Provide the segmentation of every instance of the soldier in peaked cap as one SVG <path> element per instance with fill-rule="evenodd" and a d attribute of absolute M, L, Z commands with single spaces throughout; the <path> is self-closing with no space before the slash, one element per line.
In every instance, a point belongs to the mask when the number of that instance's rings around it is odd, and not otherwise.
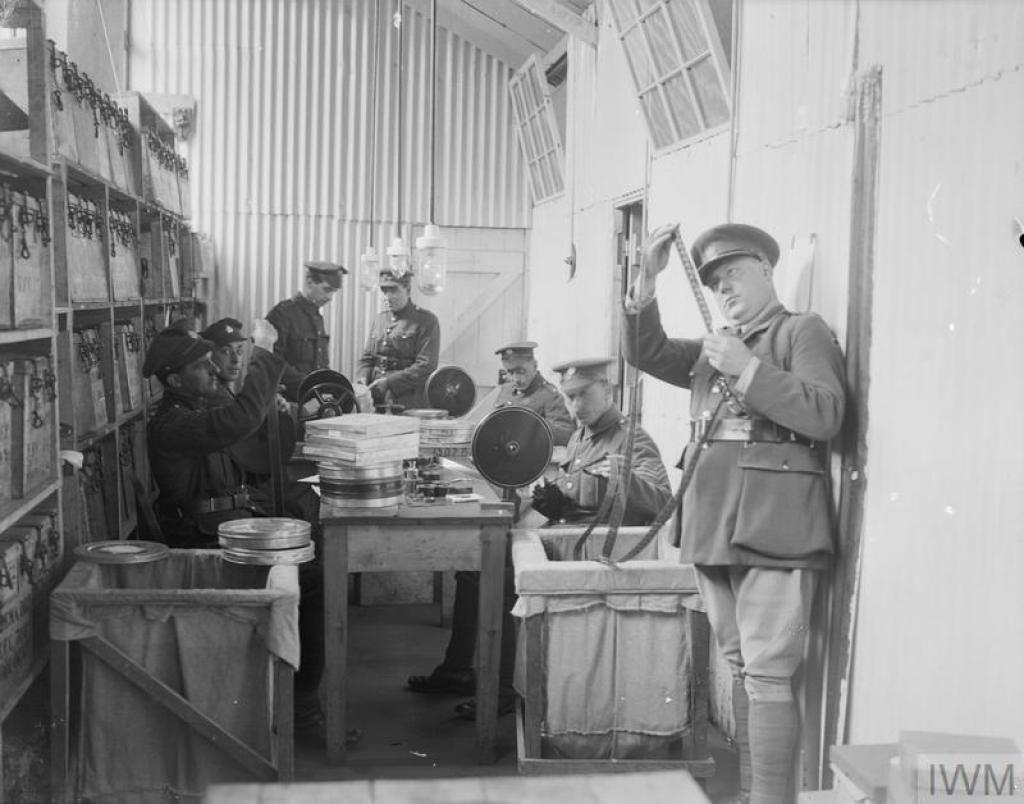
<path fill-rule="evenodd" d="M 148 425 L 148 449 L 153 475 L 160 491 L 156 507 L 163 538 L 173 548 L 218 548 L 217 527 L 222 522 L 265 514 L 250 497 L 243 470 L 232 458 L 230 448 L 250 435 L 261 424 L 285 368 L 284 360 L 272 350 L 277 336 L 274 326 L 258 320 L 253 330 L 254 349 L 245 381 L 235 397 L 224 402 L 210 355 L 216 344 L 179 325 L 156 334 L 144 360 L 143 375 L 158 377 L 165 389 L 158 408 Z M 299 626 L 302 661 L 295 678 L 295 734 L 308 739 L 321 740 L 324 732 L 318 692 L 323 663 L 323 617 L 322 576 L 319 563 L 300 566 Z M 228 325 L 206 330 L 215 336 L 233 337 Z"/>
<path fill-rule="evenodd" d="M 341 277 L 348 272 L 341 264 L 311 260 L 305 263 L 304 288 L 292 298 L 279 302 L 267 315 L 267 319 L 279 332 L 279 338 L 274 350 L 286 360 L 287 367 L 283 378 L 286 398 L 297 403 L 298 390 L 303 379 L 312 371 L 329 367 L 329 340 L 320 308 L 329 303 L 341 285 Z"/>
<path fill-rule="evenodd" d="M 561 387 L 579 424 L 568 442 L 565 459 L 554 484 L 535 488 L 533 508 L 551 519 L 573 518 L 593 513 L 605 495 L 611 468 L 608 455 L 625 455 L 628 439 L 628 421 L 614 404 L 608 371 L 615 358 L 603 357 L 570 361 L 553 367 L 561 376 Z M 651 522 L 671 496 L 671 487 L 658 449 L 646 431 L 638 426 L 634 442 L 632 470 L 628 482 L 623 525 L 639 525 Z"/>
<path fill-rule="evenodd" d="M 456 583 L 452 616 L 452 629 L 443 662 L 428 675 L 413 675 L 408 678 L 407 685 L 413 691 L 425 693 L 456 693 L 471 695 L 475 692 L 474 661 L 479 605 L 480 572 L 461 570 L 455 573 Z M 539 373 L 534 353 L 538 343 L 525 341 L 507 344 L 496 351 L 509 378 L 501 387 L 494 407 L 519 406 L 528 408 L 542 416 L 551 428 L 554 444 L 562 446 L 568 442 L 574 426 L 560 392 Z M 515 598 L 509 581 L 506 585 L 506 616 L 502 632 L 501 663 L 499 677 L 499 713 L 508 713 L 514 704 L 513 681 L 515 642 L 515 625 L 510 613 Z M 475 717 L 475 705 L 461 705 L 460 714 L 466 717 Z"/>
<path fill-rule="evenodd" d="M 843 358 L 829 328 L 816 313 L 796 314 L 785 309 L 776 296 L 772 276 L 780 251 L 775 239 L 761 229 L 743 224 L 727 224 L 704 231 L 693 243 L 692 256 L 703 284 L 709 288 L 729 326 L 705 338 L 669 339 L 662 326 L 654 289 L 658 274 L 666 267 L 676 225 L 657 228 L 645 244 L 641 272 L 626 301 L 622 342 L 626 360 L 661 380 L 690 390 L 691 439 L 683 460 L 693 462 L 693 476 L 683 499 L 681 561 L 694 564 L 710 622 L 733 675 L 733 701 L 740 761 L 740 794 L 760 803 L 787 800 L 794 753 L 799 740 L 799 716 L 791 685 L 802 661 L 814 592 L 833 550 L 826 442 L 840 431 L 845 405 Z M 720 379 L 727 383 L 731 398 L 724 405 Z"/>
<path fill-rule="evenodd" d="M 398 276 L 386 269 L 379 272 L 379 287 L 385 302 L 385 308 L 374 319 L 356 373 L 356 396 L 364 397 L 369 393 L 376 404 L 391 404 L 409 409 L 428 407 L 425 392 L 426 380 L 437 367 L 440 341 L 440 324 L 435 314 L 416 305 L 411 299 L 411 273 Z"/>
<path fill-rule="evenodd" d="M 542 416 L 551 428 L 554 444 L 559 447 L 567 444 L 574 427 L 563 398 L 557 389 L 540 374 L 534 352 L 538 345 L 531 341 L 510 343 L 496 350 L 508 379 L 501 387 L 494 408 L 516 405 L 529 408 Z"/>
<path fill-rule="evenodd" d="M 243 334 L 241 322 L 233 318 L 222 318 L 202 331 L 201 336 L 213 344 L 214 348 L 211 354 L 211 359 L 216 367 L 218 380 L 221 385 L 230 391 L 232 383 L 238 380 L 242 366 L 244 345 L 249 339 Z"/>
<path fill-rule="evenodd" d="M 557 480 L 534 488 L 532 508 L 549 519 L 558 521 L 592 515 L 605 495 L 610 471 L 609 455 L 624 455 L 628 440 L 628 423 L 614 404 L 608 369 L 614 358 L 597 358 L 567 362 L 553 368 L 562 375 L 562 391 L 568 398 L 580 426 L 571 434 Z M 669 479 L 657 447 L 646 432 L 638 427 L 634 444 L 632 471 L 628 480 L 624 525 L 649 524 L 671 497 Z M 413 676 L 408 679 L 409 688 L 421 692 L 468 692 L 473 686 L 473 657 L 477 611 L 473 609 L 460 625 L 453 611 L 453 633 L 443 662 L 428 676 Z M 504 626 L 499 677 L 499 714 L 507 714 L 515 708 L 512 681 L 514 661 L 514 631 L 507 619 Z M 475 699 L 456 705 L 457 714 L 468 719 L 475 719 Z M 506 611 L 515 597 L 506 589 Z"/>

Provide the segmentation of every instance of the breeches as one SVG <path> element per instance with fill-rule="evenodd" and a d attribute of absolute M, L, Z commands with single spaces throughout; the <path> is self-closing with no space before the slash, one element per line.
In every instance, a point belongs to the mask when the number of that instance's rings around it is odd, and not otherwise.
<path fill-rule="evenodd" d="M 809 628 L 811 607 L 821 571 L 806 569 L 698 565 L 696 574 L 698 584 L 716 640 L 735 678 L 743 681 L 748 694 L 753 701 L 793 701 L 792 680 L 802 662 Z"/>

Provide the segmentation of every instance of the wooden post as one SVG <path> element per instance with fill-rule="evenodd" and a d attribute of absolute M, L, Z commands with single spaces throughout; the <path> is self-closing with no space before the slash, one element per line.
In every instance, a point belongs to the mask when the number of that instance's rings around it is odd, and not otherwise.
<path fill-rule="evenodd" d="M 503 525 L 480 525 L 481 548 L 478 633 L 476 715 L 478 763 L 492 763 L 496 760 L 495 750 L 498 703 L 505 562 L 506 556 L 507 528 Z"/>
<path fill-rule="evenodd" d="M 337 579 L 335 594 L 325 595 L 324 607 L 325 629 L 325 665 L 324 669 L 326 696 L 327 721 L 326 756 L 328 764 L 335 765 L 344 763 L 346 755 L 345 735 L 347 719 L 346 706 L 348 619 L 347 583 L 348 569 L 348 525 L 338 524 L 324 529 L 323 550 L 323 569 L 325 577 Z"/>

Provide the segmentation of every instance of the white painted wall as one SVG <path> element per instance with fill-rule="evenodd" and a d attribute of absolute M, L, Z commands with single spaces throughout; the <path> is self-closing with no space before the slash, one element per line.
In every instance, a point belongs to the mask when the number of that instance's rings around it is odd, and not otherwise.
<path fill-rule="evenodd" d="M 650 227 L 678 220 L 687 239 L 727 218 L 759 224 L 776 235 L 785 252 L 794 237 L 815 235 L 816 246 L 810 302 L 845 342 L 853 137 L 848 102 L 857 72 L 879 63 L 883 70 L 883 120 L 874 305 L 864 562 L 850 703 L 850 736 L 854 742 L 895 741 L 901 728 L 1015 735 L 1024 746 L 1024 643 L 1019 622 L 1024 614 L 1024 494 L 1024 421 L 1016 409 L 1024 388 L 1017 352 L 1024 295 L 1024 261 L 1013 216 L 1023 218 L 1024 156 L 1024 4 L 1007 1 L 743 0 L 734 184 L 730 191 L 730 130 L 653 156 L 646 196 Z M 622 52 L 600 1 L 600 40 L 596 51 L 576 45 L 570 53 L 568 161 L 577 179 L 564 197 L 535 208 L 528 244 L 528 329 L 545 346 L 544 363 L 611 349 L 614 209 L 629 193 L 644 193 L 646 138 Z M 686 430 L 686 393 L 646 378 L 643 419 L 670 465 L 676 460 Z M 669 334 L 698 334 L 702 325 L 680 271 L 673 266 L 658 287 Z M 581 264 L 571 284 L 562 265 L 573 228 Z"/>

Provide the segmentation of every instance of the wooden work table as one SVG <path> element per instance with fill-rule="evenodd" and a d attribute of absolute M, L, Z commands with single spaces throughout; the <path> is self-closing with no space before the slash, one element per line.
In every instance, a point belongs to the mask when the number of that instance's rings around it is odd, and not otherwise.
<path fill-rule="evenodd" d="M 325 602 L 325 673 L 327 740 L 326 751 L 328 764 L 339 764 L 345 761 L 347 648 L 348 644 L 348 572 L 479 570 L 481 574 L 477 653 L 477 762 L 494 763 L 497 720 L 498 677 L 502 622 L 502 599 L 508 534 L 513 520 L 512 505 L 499 503 L 491 488 L 470 470 L 447 469 L 445 473 L 471 486 L 482 498 L 480 502 L 412 504 L 372 509 L 341 508 L 323 500 L 320 515 L 323 532 L 323 559 Z"/>

